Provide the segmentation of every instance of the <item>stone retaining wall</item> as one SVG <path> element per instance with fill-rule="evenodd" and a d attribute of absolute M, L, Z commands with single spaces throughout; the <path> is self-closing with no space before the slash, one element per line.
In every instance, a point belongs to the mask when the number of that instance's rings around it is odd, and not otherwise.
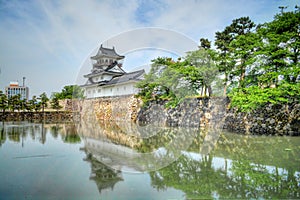
<path fill-rule="evenodd" d="M 300 104 L 280 105 L 275 105 L 269 104 L 262 108 L 256 110 L 250 113 L 245 113 L 239 112 L 235 109 L 228 109 L 230 103 L 228 99 L 220 98 L 195 98 L 193 99 L 188 99 L 175 108 L 165 108 L 166 101 L 157 101 L 151 102 L 148 106 L 141 109 L 137 118 L 137 122 L 141 124 L 146 123 L 150 123 L 158 125 L 177 126 L 202 127 L 218 128 L 227 129 L 238 133 L 276 135 L 283 135 L 300 136 Z"/>
<path fill-rule="evenodd" d="M 156 126 L 169 126 L 213 128 L 218 128 L 225 129 L 239 133 L 275 135 L 285 135 L 300 136 L 300 104 L 284 105 L 276 105 L 269 104 L 262 108 L 250 113 L 243 113 L 239 112 L 235 109 L 228 109 L 230 103 L 227 98 L 191 98 L 185 100 L 175 108 L 166 108 L 167 101 L 154 101 L 145 107 L 142 106 L 141 101 L 133 96 L 125 96 L 121 97 L 112 97 L 89 99 L 77 103 L 77 107 L 81 114 L 82 119 L 91 122 L 101 121 L 120 122 L 134 122 L 140 125 L 147 124 L 152 124 Z"/>
<path fill-rule="evenodd" d="M 45 111 L 44 113 L 42 112 L 10 112 L 0 113 L 0 121 L 28 121 L 26 120 L 32 121 L 30 120 L 39 121 L 43 121 L 41 120 L 57 122 L 63 121 L 64 122 L 73 120 L 74 113 L 66 111 Z"/>
<path fill-rule="evenodd" d="M 86 120 L 90 121 L 94 120 L 105 121 L 110 121 L 135 122 L 137 118 L 137 113 L 139 112 L 141 101 L 132 95 L 128 96 L 116 97 L 107 97 L 91 99 L 87 99 L 83 101 L 77 103 L 77 109 L 80 111 L 82 119 L 86 121 Z"/>
<path fill-rule="evenodd" d="M 224 128 L 237 132 L 257 134 L 285 135 L 300 136 L 300 104 L 280 105 L 275 105 L 269 104 L 261 108 L 256 110 L 250 113 L 241 113 L 234 109 L 228 110 L 226 114 L 226 125 Z"/>
<path fill-rule="evenodd" d="M 151 123 L 157 125 L 167 126 L 194 127 L 208 127 L 206 126 L 215 127 L 221 127 L 224 122 L 223 118 L 226 112 L 227 98 L 215 98 L 211 99 L 207 98 L 191 98 L 185 100 L 175 108 L 166 108 L 167 101 L 154 101 L 150 103 L 147 107 L 143 107 L 140 111 L 137 120 L 137 122 L 141 124 L 146 123 Z"/>
<path fill-rule="evenodd" d="M 269 104 L 262 108 L 256 110 L 250 113 L 243 113 L 239 112 L 235 109 L 228 109 L 230 103 L 227 98 L 190 98 L 185 100 L 175 108 L 166 108 L 167 101 L 154 101 L 144 108 L 141 101 L 132 95 L 129 96 L 100 98 L 81 100 L 66 100 L 60 103 L 64 107 L 59 111 L 45 111 L 45 113 L 39 112 L 12 112 L 0 113 L 0 120 L 41 120 L 45 119 L 49 121 L 63 121 L 76 119 L 91 123 L 95 126 L 97 122 L 115 122 L 136 123 L 140 125 L 150 123 L 154 125 L 177 127 L 175 126 L 186 127 L 218 128 L 227 129 L 239 133 L 262 134 L 273 135 L 285 135 L 300 136 L 300 104 L 280 105 L 275 105 Z"/>

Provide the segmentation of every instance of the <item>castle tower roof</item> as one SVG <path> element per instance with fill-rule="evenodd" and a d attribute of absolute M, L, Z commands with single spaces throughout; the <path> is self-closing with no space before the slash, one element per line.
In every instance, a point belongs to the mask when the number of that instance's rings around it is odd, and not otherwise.
<path fill-rule="evenodd" d="M 112 58 L 114 58 L 118 60 L 123 59 L 124 59 L 125 56 L 120 56 L 122 55 L 117 54 L 114 47 L 112 49 L 108 48 L 104 48 L 101 43 L 101 45 L 96 55 L 91 57 L 91 59 L 95 60 L 99 60 L 97 59 L 105 57 Z"/>

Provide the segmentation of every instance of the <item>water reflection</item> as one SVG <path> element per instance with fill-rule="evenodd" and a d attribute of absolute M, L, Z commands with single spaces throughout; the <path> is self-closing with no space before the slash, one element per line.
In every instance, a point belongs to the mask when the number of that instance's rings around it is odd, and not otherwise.
<path fill-rule="evenodd" d="M 115 184 L 120 181 L 123 181 L 121 171 L 113 169 L 108 167 L 104 164 L 100 162 L 96 159 L 89 153 L 87 153 L 87 156 L 84 160 L 91 163 L 91 174 L 90 179 L 94 181 L 95 182 L 100 193 L 104 190 L 106 190 L 113 191 Z"/>
<path fill-rule="evenodd" d="M 0 158 L 1 162 L 0 169 L 0 174 L 1 178 L 0 185 L 0 199 L 71 199 L 89 197 L 94 199 L 100 195 L 95 187 L 95 183 L 88 179 L 90 167 L 87 162 L 83 162 L 84 152 L 79 151 L 80 146 L 84 143 L 78 143 L 77 137 L 81 139 L 74 129 L 74 124 L 54 124 L 42 123 L 20 122 L 0 122 L 1 143 L 0 150 Z"/>
<path fill-rule="evenodd" d="M 251 198 L 299 198 L 299 173 L 290 173 L 284 169 L 276 167 L 271 167 L 259 164 L 253 164 L 246 160 L 233 161 L 214 157 L 212 155 L 202 156 L 198 160 L 188 155 L 183 155 L 175 162 L 165 168 L 154 172 L 150 172 L 152 184 L 155 187 L 160 190 L 171 187 L 184 191 L 187 198 L 191 199 L 198 198 L 210 198 L 214 197 L 219 198 L 236 198 L 240 199 Z"/>
<path fill-rule="evenodd" d="M 127 124 L 127 127 L 115 123 L 107 124 L 109 123 L 104 124 L 98 123 L 98 130 L 91 131 L 89 128 L 94 126 L 85 126 L 81 124 L 78 130 L 82 133 L 84 140 L 86 151 L 103 163 L 114 169 L 129 172 L 143 172 L 156 170 L 167 166 L 178 158 L 181 154 L 181 152 L 187 149 L 193 141 L 194 138 L 199 131 L 195 128 L 172 128 L 152 126 L 138 126 L 134 124 Z"/>
<path fill-rule="evenodd" d="M 121 127 L 116 124 L 101 126 L 102 130 L 91 135 L 83 135 L 86 149 L 89 155 L 94 159 L 101 163 L 111 167 L 119 172 L 129 168 L 133 171 L 142 171 L 151 169 L 155 169 L 157 163 L 162 163 L 167 160 L 168 166 L 154 170 L 150 170 L 151 184 L 158 191 L 162 191 L 168 188 L 173 188 L 183 191 L 188 199 L 201 198 L 294 198 L 300 198 L 300 138 L 296 137 L 282 137 L 250 136 L 227 133 L 217 133 L 211 130 L 188 129 L 159 127 L 143 129 L 139 127 Z M 159 156 L 154 156 L 150 163 L 146 156 L 150 152 L 159 152 Z M 176 145 L 169 145 L 173 147 L 168 149 L 168 146 L 176 137 L 181 139 L 176 140 Z M 182 148 L 186 141 L 190 147 L 186 149 Z M 132 134 L 128 130 L 133 130 L 138 133 Z M 146 135 L 148 130 L 148 137 L 140 137 Z M 172 158 L 173 162 L 168 161 Z"/>
<path fill-rule="evenodd" d="M 140 127 L 130 124 L 91 124 L 87 126 L 83 124 L 55 124 L 19 122 L 0 122 L 0 151 L 10 144 L 21 144 L 20 148 L 25 149 L 30 145 L 29 140 L 33 140 L 49 148 L 53 148 L 53 152 L 44 151 L 37 154 L 33 148 L 25 154 L 14 155 L 14 158 L 21 155 L 23 159 L 12 159 L 6 156 L 2 157 L 0 172 L 13 168 L 11 174 L 27 168 L 22 165 L 32 164 L 25 173 L 32 174 L 31 170 L 35 170 L 34 166 L 40 169 L 47 169 L 42 173 L 42 170 L 35 172 L 42 174 L 51 170 L 52 175 L 44 179 L 53 182 L 73 170 L 68 181 L 64 178 L 61 186 L 64 190 L 77 183 L 79 188 L 88 184 L 86 180 L 90 181 L 98 189 L 97 197 L 118 198 L 117 194 L 122 194 L 124 199 L 131 199 L 138 196 L 142 198 L 152 198 L 154 194 L 161 198 L 164 193 L 164 198 L 182 198 L 180 191 L 184 194 L 184 198 L 189 199 L 233 198 L 238 199 L 252 198 L 256 199 L 263 198 L 295 199 L 300 198 L 300 137 L 283 137 L 249 136 L 216 132 L 212 130 L 188 129 L 144 126 Z M 74 162 L 70 164 L 71 153 L 76 157 L 80 154 L 73 150 L 69 152 L 68 157 L 55 157 L 58 153 L 58 147 L 60 152 L 68 151 L 70 146 L 75 146 L 79 144 L 84 151 L 85 163 L 89 164 L 88 172 L 75 182 L 73 181 L 83 169 L 79 167 L 82 163 L 74 158 Z M 26 155 L 50 155 L 46 157 L 30 157 L 30 163 L 24 161 Z M 52 146 L 53 138 L 60 141 L 64 146 Z M 49 183 L 40 183 L 45 187 L 41 191 L 49 190 Z M 4 182 L 6 187 L 0 188 L 0 196 L 9 183 Z M 3 162 L 19 163 L 15 166 L 9 165 Z M 128 172 L 144 172 L 135 176 Z M 42 167 L 46 159 L 50 161 L 46 166 Z M 128 185 L 136 189 L 128 192 Z M 18 179 L 22 174 L 15 177 L 10 176 L 11 179 Z M 15 147 L 12 147 L 7 152 L 13 152 Z M 52 192 L 57 195 L 57 187 Z M 10 191 L 16 193 L 15 188 Z M 70 197 L 68 192 L 65 197 Z M 51 180 L 52 176 L 57 178 Z M 150 168 L 150 172 L 145 173 Z"/>
<path fill-rule="evenodd" d="M 25 121 L 20 121 L 18 122 L 1 122 L 0 129 L 0 146 L 4 144 L 8 140 L 13 142 L 20 143 L 24 146 L 24 141 L 27 137 L 31 137 L 32 140 L 38 140 L 41 144 L 45 144 L 47 139 L 47 135 L 48 131 L 55 139 L 60 135 L 65 143 L 80 143 L 82 138 L 77 134 L 77 130 L 75 124 L 71 123 L 55 123 L 57 124 L 49 123 L 32 123 Z"/>

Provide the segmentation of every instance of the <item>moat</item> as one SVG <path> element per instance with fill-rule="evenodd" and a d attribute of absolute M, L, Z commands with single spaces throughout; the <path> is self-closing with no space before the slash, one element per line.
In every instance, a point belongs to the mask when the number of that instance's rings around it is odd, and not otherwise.
<path fill-rule="evenodd" d="M 247 198 L 260 199 L 278 198 L 283 199 L 295 199 L 300 198 L 300 137 L 280 136 L 252 136 L 220 131 L 201 131 L 197 129 L 185 129 L 160 127 L 134 127 L 125 124 L 98 124 L 99 129 L 89 128 L 83 124 L 63 123 L 35 123 L 22 121 L 20 122 L 0 122 L 0 129 L 0 174 L 1 178 L 0 187 L 0 199 L 165 199 L 206 199 L 217 198 L 243 199 Z M 162 152 L 162 160 L 148 159 L 146 155 L 153 152 Z M 167 163 L 161 163 L 170 158 Z"/>

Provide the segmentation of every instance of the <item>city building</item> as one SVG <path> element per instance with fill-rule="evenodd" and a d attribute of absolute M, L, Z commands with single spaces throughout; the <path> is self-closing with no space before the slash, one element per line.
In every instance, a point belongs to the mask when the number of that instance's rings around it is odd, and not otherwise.
<path fill-rule="evenodd" d="M 107 97 L 135 94 L 139 91 L 135 86 L 138 81 L 142 79 L 145 72 L 144 70 L 140 70 L 127 73 L 123 70 L 122 66 L 122 62 L 125 57 L 117 54 L 114 47 L 112 49 L 108 48 L 105 48 L 101 45 L 96 55 L 91 57 L 93 64 L 92 69 L 90 73 L 83 76 L 88 79 L 85 84 L 81 86 L 84 89 L 86 98 Z"/>
<path fill-rule="evenodd" d="M 6 94 L 8 98 L 12 98 L 10 97 L 20 94 L 21 96 L 21 100 L 25 99 L 28 100 L 29 94 L 29 88 L 25 86 L 25 77 L 23 77 L 23 84 L 21 87 L 18 82 L 14 81 L 15 82 L 10 82 L 10 85 L 7 87 L 5 87 L 5 94 Z"/>

